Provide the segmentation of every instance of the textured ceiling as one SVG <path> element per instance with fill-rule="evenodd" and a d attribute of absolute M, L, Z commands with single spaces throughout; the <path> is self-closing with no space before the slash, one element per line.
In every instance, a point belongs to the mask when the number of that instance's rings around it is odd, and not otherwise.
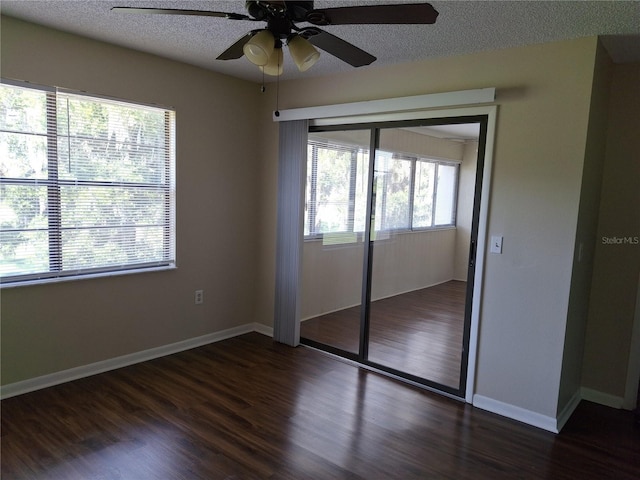
<path fill-rule="evenodd" d="M 435 25 L 382 25 L 327 26 L 323 28 L 373 54 L 378 60 L 364 69 L 425 59 L 603 34 L 603 41 L 616 63 L 640 62 L 640 1 L 431 1 L 440 14 Z M 216 1 L 186 0 L 176 1 L 154 0 L 81 0 L 20 1 L 2 0 L 0 7 L 2 14 L 62 30 L 174 59 L 237 77 L 257 82 L 263 80 L 260 71 L 245 59 L 220 61 L 215 58 L 249 30 L 256 28 L 256 22 L 233 21 L 222 18 L 166 15 L 138 15 L 110 12 L 112 6 L 132 6 L 210 10 L 245 13 L 244 0 Z M 319 62 L 306 72 L 299 73 L 285 52 L 285 71 L 282 79 L 288 79 L 326 75 L 350 70 L 354 68 L 324 52 Z M 315 8 L 360 5 L 403 3 L 419 3 L 418 1 L 370 0 L 361 1 L 315 0 Z"/>

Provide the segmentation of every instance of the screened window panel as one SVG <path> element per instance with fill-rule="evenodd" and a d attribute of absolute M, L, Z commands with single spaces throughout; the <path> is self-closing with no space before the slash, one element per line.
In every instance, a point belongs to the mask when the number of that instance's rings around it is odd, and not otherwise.
<path fill-rule="evenodd" d="M 5 276 L 26 273 L 30 274 L 48 270 L 49 243 L 47 200 L 47 186 L 28 186 L 12 184 L 7 185 L 3 184 L 0 188 L 0 275 Z"/>
<path fill-rule="evenodd" d="M 369 150 L 359 150 L 357 154 L 357 169 L 355 173 L 355 194 L 353 210 L 354 210 L 354 219 L 353 232 L 364 232 L 366 221 L 368 184 L 369 158 Z"/>
<path fill-rule="evenodd" d="M 47 137 L 42 135 L 27 133 L 16 133 L 0 132 L 0 168 L 3 176 L 9 177 L 43 179 L 47 178 L 48 163 L 47 154 Z"/>
<path fill-rule="evenodd" d="M 412 220 L 414 228 L 424 228 L 432 226 L 433 200 L 435 181 L 435 174 L 436 164 L 432 162 L 421 161 L 417 161 L 416 166 L 414 198 L 413 218 Z"/>
<path fill-rule="evenodd" d="M 41 91 L 26 87 L 2 84 L 0 88 L 0 169 L 1 181 L 0 214 L 2 242 L 0 249 L 0 273 L 3 283 L 36 279 L 126 270 L 155 266 L 173 266 L 175 259 L 175 115 L 169 110 L 63 92 Z"/>
<path fill-rule="evenodd" d="M 49 236 L 47 230 L 25 230 L 19 232 L 4 230 L 0 231 L 0 242 L 2 245 L 0 254 L 3 258 L 0 268 L 0 275 L 4 276 L 36 274 L 40 272 L 47 271 L 49 262 Z"/>
<path fill-rule="evenodd" d="M 437 226 L 450 225 L 455 223 L 455 204 L 457 191 L 457 173 L 458 169 L 457 165 L 438 164 L 438 169 L 437 190 L 435 216 L 434 224 Z"/>
<path fill-rule="evenodd" d="M 36 134 L 47 135 L 47 94 L 45 91 L 22 88 L 6 88 L 3 86 L 0 93 L 1 104 L 0 105 L 0 130 L 5 131 L 22 132 L 32 134 Z"/>
<path fill-rule="evenodd" d="M 411 184 L 411 161 L 398 158 L 387 152 L 378 152 L 376 159 L 376 225 L 376 230 L 410 229 L 409 219 L 410 205 L 409 201 Z"/>

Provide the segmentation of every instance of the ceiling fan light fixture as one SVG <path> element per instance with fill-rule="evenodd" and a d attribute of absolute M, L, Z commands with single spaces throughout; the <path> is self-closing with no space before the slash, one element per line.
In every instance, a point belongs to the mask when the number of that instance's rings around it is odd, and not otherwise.
<path fill-rule="evenodd" d="M 267 64 L 274 50 L 275 44 L 275 39 L 272 33 L 267 30 L 262 30 L 256 34 L 244 45 L 243 50 L 244 54 L 251 63 L 260 66 L 268 65 Z"/>
<path fill-rule="evenodd" d="M 303 72 L 307 70 L 316 63 L 320 56 L 320 54 L 316 48 L 307 40 L 299 35 L 294 35 L 288 42 L 289 51 L 299 71 Z"/>
<path fill-rule="evenodd" d="M 281 75 L 283 72 L 283 52 L 282 48 L 275 48 L 269 59 L 268 63 L 263 66 L 259 66 L 260 70 L 264 72 L 266 75 L 277 76 Z"/>

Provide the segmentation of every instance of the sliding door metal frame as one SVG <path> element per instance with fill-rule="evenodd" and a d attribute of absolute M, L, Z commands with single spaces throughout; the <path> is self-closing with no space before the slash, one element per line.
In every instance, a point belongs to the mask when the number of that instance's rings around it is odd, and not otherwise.
<path fill-rule="evenodd" d="M 372 268 L 374 241 L 371 233 L 375 231 L 375 211 L 377 187 L 377 183 L 375 175 L 375 155 L 379 145 L 379 129 L 375 128 L 370 128 L 370 145 L 369 149 L 367 203 L 365 218 L 365 230 L 363 236 L 363 244 L 364 250 L 362 280 L 360 330 L 359 361 L 364 362 L 368 361 L 369 345 L 369 320 L 371 304 L 371 294 Z"/>
<path fill-rule="evenodd" d="M 475 284 L 476 262 L 482 193 L 488 125 L 488 115 L 482 115 L 478 120 L 480 127 L 476 164 L 476 168 L 474 188 L 474 195 L 468 260 L 467 281 L 465 300 L 464 328 L 463 333 L 463 347 L 461 363 L 465 368 L 461 368 L 460 377 L 460 393 L 464 398 L 467 382 L 470 338 L 473 300 Z"/>
<path fill-rule="evenodd" d="M 363 261 L 359 349 L 357 354 L 329 345 L 305 338 L 300 339 L 301 343 L 353 361 L 366 367 L 404 380 L 427 389 L 444 393 L 448 396 L 461 400 L 465 399 L 469 353 L 470 330 L 474 281 L 478 229 L 482 190 L 487 133 L 488 114 L 458 116 L 396 121 L 310 127 L 309 132 L 357 130 L 370 130 L 369 165 L 366 221 L 363 242 L 364 256 Z M 474 197 L 469 255 L 469 264 L 465 297 L 465 305 L 462 352 L 458 388 L 452 387 L 380 364 L 368 360 L 370 320 L 372 272 L 374 245 L 372 234 L 375 228 L 375 212 L 376 198 L 375 163 L 376 152 L 379 147 L 380 130 L 391 128 L 460 124 L 479 123 L 480 130 L 474 187 Z"/>

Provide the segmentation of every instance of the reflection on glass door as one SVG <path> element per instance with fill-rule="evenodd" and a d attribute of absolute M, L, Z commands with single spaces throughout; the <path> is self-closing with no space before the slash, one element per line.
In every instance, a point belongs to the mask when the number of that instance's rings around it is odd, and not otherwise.
<path fill-rule="evenodd" d="M 359 351 L 361 324 L 362 268 L 364 255 L 363 246 L 363 234 L 366 222 L 369 162 L 370 129 L 346 131 L 330 131 L 310 134 L 308 142 L 307 175 L 305 202 L 301 328 L 301 336 L 309 340 L 356 355 Z"/>
<path fill-rule="evenodd" d="M 408 154 L 406 145 L 420 145 L 415 137 L 421 133 L 399 129 L 381 129 L 379 137 L 379 147 L 375 156 L 375 229 L 373 236 L 368 361 L 414 377 L 422 378 L 457 389 L 460 379 L 461 357 L 464 327 L 466 274 L 457 280 L 454 270 L 455 254 L 468 255 L 468 250 L 456 253 L 456 209 L 458 194 L 459 161 L 435 159 L 429 155 L 429 144 L 438 143 L 424 136 L 422 147 Z"/>
<path fill-rule="evenodd" d="M 355 360 L 359 362 L 462 397 L 465 382 L 475 249 L 481 178 L 478 161 L 480 121 L 450 125 L 421 125 L 417 123 L 369 128 L 365 130 L 317 131 L 309 134 L 303 262 L 301 341 Z M 369 157 L 369 149 L 376 149 L 372 166 Z"/>

